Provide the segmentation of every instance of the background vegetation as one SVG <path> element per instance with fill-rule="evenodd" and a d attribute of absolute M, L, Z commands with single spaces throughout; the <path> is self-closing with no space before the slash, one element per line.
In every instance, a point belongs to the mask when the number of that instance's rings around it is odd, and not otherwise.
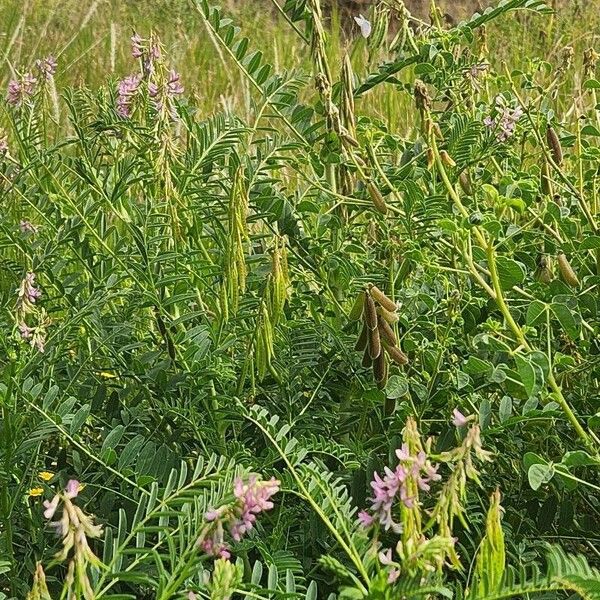
<path fill-rule="evenodd" d="M 410 17 L 400 2 L 374 3 L 362 9 L 373 29 L 363 38 L 353 9 L 322 7 L 314 0 L 233 3 L 216 9 L 203 2 L 30 2 L 1 3 L 2 87 L 10 90 L 0 110 L 0 562 L 0 598 L 395 598 L 422 595 L 478 598 L 600 596 L 600 501 L 598 475 L 600 445 L 599 214 L 600 126 L 598 43 L 600 3 L 510 0 L 455 25 L 435 10 Z M 252 530 L 238 541 L 229 527 L 248 504 L 251 485 L 268 497 Z M 374 472 L 394 486 L 392 515 L 403 531 L 387 528 L 371 498 L 382 487 Z M 214 557 L 215 524 L 224 524 L 228 559 Z M 374 364 L 355 348 L 364 321 Z M 382 323 L 386 301 L 371 284 L 393 299 L 390 334 Z M 379 303 L 379 318 L 352 308 L 357 301 Z M 55 511 L 64 520 L 57 530 L 45 518 Z M 372 331 L 386 343 L 378 354 Z M 28 93 L 26 73 L 38 79 Z"/>

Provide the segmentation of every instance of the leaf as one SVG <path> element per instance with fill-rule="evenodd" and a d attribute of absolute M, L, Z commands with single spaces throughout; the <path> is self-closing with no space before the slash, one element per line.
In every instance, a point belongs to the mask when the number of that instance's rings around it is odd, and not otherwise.
<path fill-rule="evenodd" d="M 85 404 L 76 412 L 72 419 L 69 431 L 71 435 L 76 434 L 85 422 L 89 415 L 91 407 L 90 404 Z"/>
<path fill-rule="evenodd" d="M 385 393 L 388 399 L 396 399 L 401 397 L 405 395 L 408 391 L 408 383 L 405 377 L 397 375 L 392 375 L 389 379 L 385 389 Z"/>
<path fill-rule="evenodd" d="M 539 300 L 534 300 L 528 307 L 526 315 L 526 324 L 532 326 L 539 321 L 541 317 L 545 314 L 547 305 Z"/>
<path fill-rule="evenodd" d="M 104 455 L 108 450 L 113 449 L 118 445 L 124 432 L 124 425 L 119 425 L 112 429 L 108 434 L 104 440 L 101 449 L 101 455 Z"/>
<path fill-rule="evenodd" d="M 592 235 L 587 235 L 581 243 L 578 249 L 582 250 L 596 249 L 600 248 L 600 236 Z"/>
<path fill-rule="evenodd" d="M 565 454 L 562 459 L 560 464 L 568 467 L 577 466 L 581 466 L 600 465 L 600 461 L 598 459 L 591 456 L 586 452 L 581 450 L 576 451 L 570 451 Z"/>
<path fill-rule="evenodd" d="M 547 483 L 553 478 L 555 471 L 554 466 L 549 464 L 533 464 L 528 471 L 528 480 L 530 485 L 533 490 L 537 490 L 542 484 Z"/>
<path fill-rule="evenodd" d="M 551 309 L 565 331 L 574 340 L 578 335 L 580 330 L 580 326 L 578 321 L 570 308 L 564 304 L 560 303 L 551 303 Z"/>
<path fill-rule="evenodd" d="M 512 401 L 511 397 L 507 396 L 503 396 L 500 402 L 499 411 L 499 418 L 501 423 L 503 423 L 509 419 L 512 413 Z"/>
<path fill-rule="evenodd" d="M 500 256 L 496 260 L 499 279 L 502 289 L 507 290 L 519 285 L 525 280 L 526 275 L 526 271 L 522 264 L 506 257 Z"/>

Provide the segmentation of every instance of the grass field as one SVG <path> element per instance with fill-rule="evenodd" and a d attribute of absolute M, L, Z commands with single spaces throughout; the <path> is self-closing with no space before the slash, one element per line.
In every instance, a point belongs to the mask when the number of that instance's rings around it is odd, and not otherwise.
<path fill-rule="evenodd" d="M 174 0 L 6 0 L 0 3 L 0 442 L 0 600 L 235 600 L 562 599 L 600 600 L 600 1 L 501 0 L 473 14 L 475 3 L 386 0 L 335 5 L 319 0 L 238 1 Z"/>

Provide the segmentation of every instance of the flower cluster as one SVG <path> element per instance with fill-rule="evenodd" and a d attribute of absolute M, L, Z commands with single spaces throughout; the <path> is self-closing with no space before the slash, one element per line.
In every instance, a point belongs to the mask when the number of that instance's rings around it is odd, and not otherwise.
<path fill-rule="evenodd" d="M 123 118 L 127 118 L 131 116 L 131 110 L 133 101 L 139 89 L 142 80 L 142 76 L 138 74 L 133 74 L 123 79 L 119 82 L 117 91 L 116 110 L 117 114 Z"/>
<path fill-rule="evenodd" d="M 28 272 L 19 287 L 16 305 L 16 320 L 19 333 L 22 339 L 27 341 L 40 352 L 44 352 L 45 348 L 45 328 L 48 324 L 48 320 L 44 311 L 37 308 L 36 303 L 43 293 L 36 285 L 34 272 Z M 26 323 L 29 316 L 38 314 L 38 325 L 32 328 Z"/>
<path fill-rule="evenodd" d="M 131 117 L 134 99 L 141 91 L 142 82 L 146 83 L 148 95 L 156 112 L 160 114 L 166 114 L 173 120 L 178 119 L 173 100 L 184 92 L 180 74 L 172 69 L 168 71 L 163 63 L 160 44 L 153 38 L 149 40 L 144 39 L 136 33 L 131 37 L 132 49 L 131 53 L 134 58 L 141 59 L 141 73 L 130 75 L 119 82 L 117 92 L 116 108 L 117 114 L 123 118 Z"/>
<path fill-rule="evenodd" d="M 224 539 L 224 533 L 227 529 L 234 541 L 240 541 L 243 536 L 254 527 L 258 514 L 273 508 L 271 497 L 279 491 L 280 481 L 273 478 L 267 481 L 259 480 L 257 475 L 251 474 L 246 483 L 240 476 L 234 480 L 234 493 L 235 501 L 218 509 L 208 511 L 205 515 L 206 524 L 198 540 L 199 547 L 207 554 L 223 558 L 229 558 L 231 554 L 228 545 Z"/>
<path fill-rule="evenodd" d="M 385 530 L 390 529 L 396 533 L 400 533 L 402 529 L 401 524 L 394 521 L 392 511 L 395 503 L 398 499 L 408 508 L 414 507 L 415 497 L 408 491 L 412 488 L 411 483 L 415 483 L 418 488 L 423 491 L 429 491 L 431 482 L 440 480 L 441 476 L 437 472 L 437 467 L 429 461 L 425 452 L 421 450 L 415 456 L 411 455 L 408 444 L 404 443 L 400 449 L 396 450 L 396 455 L 400 462 L 393 471 L 386 466 L 383 478 L 376 472 L 372 482 L 373 496 L 371 500 L 371 512 L 363 511 L 359 512 L 359 520 L 365 527 L 377 523 L 383 526 Z"/>
<path fill-rule="evenodd" d="M 34 76 L 31 71 L 27 71 L 18 77 L 9 81 L 7 92 L 7 102 L 14 107 L 19 107 L 34 95 L 38 87 L 38 78 Z M 35 61 L 35 65 L 43 81 L 48 81 L 54 76 L 57 67 L 57 63 L 54 57 L 52 55 Z"/>
<path fill-rule="evenodd" d="M 507 141 L 514 133 L 516 128 L 516 124 L 524 113 L 520 106 L 513 108 L 507 105 L 506 99 L 501 95 L 497 95 L 495 105 L 496 117 L 493 118 L 489 116 L 484 119 L 484 125 L 489 128 L 496 130 L 496 137 L 498 141 L 503 142 Z"/>
<path fill-rule="evenodd" d="M 37 79 L 33 76 L 31 72 L 27 72 L 17 79 L 13 79 L 9 81 L 7 93 L 7 102 L 14 107 L 19 107 L 35 94 L 36 89 Z"/>
<path fill-rule="evenodd" d="M 42 59 L 37 59 L 35 63 L 36 67 L 40 73 L 41 76 L 48 82 L 54 75 L 56 71 L 57 65 L 56 59 L 51 55 L 50 55 Z"/>
<path fill-rule="evenodd" d="M 100 567 L 102 563 L 89 546 L 88 538 L 97 538 L 102 535 L 102 527 L 94 524 L 91 516 L 86 514 L 71 501 L 77 497 L 83 486 L 78 481 L 73 479 L 68 481 L 65 490 L 56 494 L 51 501 L 44 501 L 44 517 L 49 520 L 53 518 L 60 508 L 62 512 L 59 520 L 51 521 L 50 524 L 62 539 L 63 549 L 57 553 L 56 559 L 61 561 L 66 560 L 72 550 L 73 556 L 68 567 L 67 581 L 72 583 L 77 576 L 79 586 L 83 589 L 85 597 L 93 597 L 92 587 L 87 575 L 87 565 Z"/>

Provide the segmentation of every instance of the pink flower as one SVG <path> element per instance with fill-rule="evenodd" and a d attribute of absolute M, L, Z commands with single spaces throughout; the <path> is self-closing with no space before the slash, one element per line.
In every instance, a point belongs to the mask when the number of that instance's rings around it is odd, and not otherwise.
<path fill-rule="evenodd" d="M 78 480 L 73 479 L 69 480 L 65 489 L 65 495 L 70 499 L 76 498 L 79 492 L 80 484 Z"/>
<path fill-rule="evenodd" d="M 54 515 L 59 504 L 60 499 L 60 495 L 55 495 L 51 502 L 46 500 L 43 503 L 43 505 L 46 509 L 43 514 L 46 519 L 51 519 Z"/>
<path fill-rule="evenodd" d="M 169 73 L 169 77 L 167 83 L 167 93 L 170 97 L 174 97 L 175 95 L 179 95 L 183 94 L 184 90 L 183 86 L 180 82 L 180 74 L 174 70 L 172 68 Z"/>
<path fill-rule="evenodd" d="M 453 411 L 453 415 L 452 424 L 456 427 L 463 427 L 467 424 L 469 419 L 464 415 L 456 408 Z"/>
<path fill-rule="evenodd" d="M 392 551 L 389 547 L 386 551 L 379 551 L 378 556 L 380 563 L 386 566 L 391 564 L 392 562 Z"/>
<path fill-rule="evenodd" d="M 361 525 L 362 526 L 366 528 L 370 527 L 374 522 L 375 519 L 368 513 L 364 510 L 361 510 L 358 514 L 358 519 Z"/>
<path fill-rule="evenodd" d="M 57 65 L 55 58 L 51 54 L 49 56 L 43 59 L 38 59 L 35 64 L 38 69 L 40 73 L 46 80 L 50 80 L 54 75 L 56 71 Z"/>
<path fill-rule="evenodd" d="M 116 110 L 118 115 L 124 118 L 130 117 L 131 113 L 131 107 L 134 97 L 137 93 L 142 79 L 141 75 L 137 74 L 134 75 L 130 75 L 119 82 L 117 91 Z"/>
<path fill-rule="evenodd" d="M 38 227 L 27 220 L 21 220 L 19 224 L 19 227 L 22 233 L 29 233 L 34 234 L 38 232 Z"/>
<path fill-rule="evenodd" d="M 133 58 L 141 58 L 143 55 L 143 40 L 139 34 L 135 33 L 131 38 L 130 37 L 132 46 L 131 53 Z"/>
<path fill-rule="evenodd" d="M 387 583 L 392 584 L 396 582 L 400 575 L 400 571 L 397 569 L 392 569 L 388 575 Z"/>
<path fill-rule="evenodd" d="M 273 502 L 270 501 L 270 497 L 279 491 L 280 482 L 273 478 L 268 481 L 259 481 L 256 475 L 251 475 L 247 484 L 239 477 L 234 481 L 234 494 L 238 501 L 237 518 L 230 525 L 230 532 L 234 540 L 239 541 L 243 535 L 253 528 L 253 526 L 256 521 L 256 515 L 263 511 L 273 509 Z"/>
<path fill-rule="evenodd" d="M 21 322 L 18 327 L 19 327 L 19 331 L 22 339 L 26 340 L 31 339 L 32 336 L 34 332 L 34 329 L 29 327 L 25 322 Z"/>

